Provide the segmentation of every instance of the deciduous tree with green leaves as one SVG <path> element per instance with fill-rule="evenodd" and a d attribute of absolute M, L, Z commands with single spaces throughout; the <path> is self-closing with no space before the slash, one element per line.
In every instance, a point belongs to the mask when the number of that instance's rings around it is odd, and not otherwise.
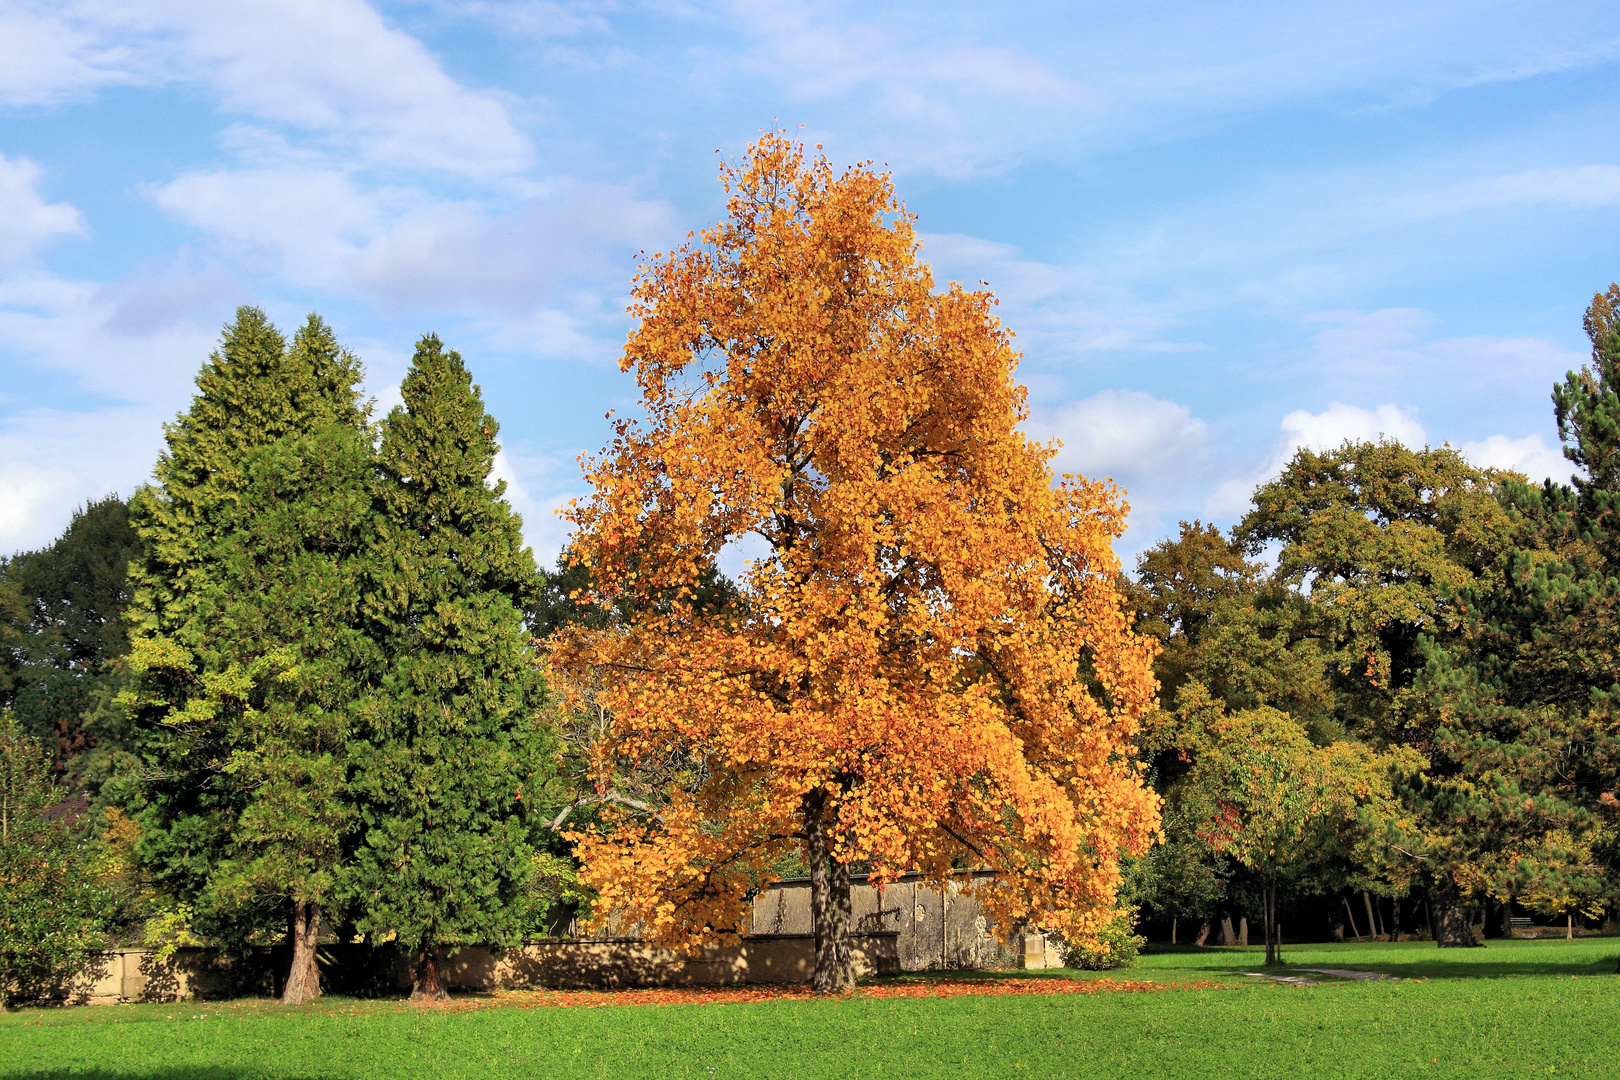
<path fill-rule="evenodd" d="M 103 758 L 117 748 L 107 744 L 103 702 L 116 687 L 115 664 L 128 650 L 128 631 L 123 616 L 130 600 L 127 565 L 138 543 L 123 500 L 112 494 L 77 509 L 65 531 L 50 546 L 0 560 L 0 588 L 13 598 L 0 601 L 0 624 L 10 622 L 16 641 L 0 655 L 0 704 L 12 707 L 20 724 L 51 750 L 57 770 L 77 785 L 87 779 L 80 758 L 100 748 Z"/>
<path fill-rule="evenodd" d="M 1281 962 L 1276 909 L 1278 893 L 1321 879 L 1335 862 L 1344 862 L 1365 833 L 1400 812 L 1389 783 L 1394 762 L 1354 739 L 1317 747 L 1298 723 L 1279 711 L 1265 707 L 1229 713 L 1197 683 L 1181 695 L 1181 711 L 1189 724 L 1203 729 L 1203 744 L 1191 769 L 1172 795 L 1172 806 L 1195 823 L 1199 834 L 1214 848 L 1256 872 L 1262 880 L 1267 964 Z"/>
<path fill-rule="evenodd" d="M 61 992 L 104 943 L 108 915 L 114 906 L 101 877 L 89 839 L 62 803 L 68 793 L 52 777 L 50 755 L 22 729 L 9 711 L 0 711 L 0 1006 Z"/>

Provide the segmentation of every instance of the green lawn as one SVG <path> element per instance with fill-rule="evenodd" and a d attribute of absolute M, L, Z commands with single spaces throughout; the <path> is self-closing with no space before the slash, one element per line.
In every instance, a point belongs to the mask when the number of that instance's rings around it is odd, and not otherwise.
<path fill-rule="evenodd" d="M 1285 950 L 1291 964 L 1387 971 L 1421 980 L 1294 987 L 1241 978 L 1259 962 L 1258 950 L 1216 949 L 1150 953 L 1122 977 L 1165 981 L 1215 979 L 1234 984 L 1223 989 L 1080 995 L 765 1002 L 744 1004 L 547 1009 L 492 1008 L 458 1013 L 414 1010 L 400 1002 L 330 1001 L 295 1011 L 264 1002 L 28 1010 L 0 1017 L 0 1077 L 98 1077 L 107 1080 L 222 1080 L 226 1078 L 519 1077 L 707 1078 L 1006 1077 L 1229 1077 L 1262 1078 L 1613 1076 L 1620 1074 L 1620 978 L 1613 974 L 1620 940 L 1494 942 L 1486 949 L 1442 952 L 1427 944 L 1314 946 Z M 1052 971 L 1056 978 L 1094 976 Z"/>

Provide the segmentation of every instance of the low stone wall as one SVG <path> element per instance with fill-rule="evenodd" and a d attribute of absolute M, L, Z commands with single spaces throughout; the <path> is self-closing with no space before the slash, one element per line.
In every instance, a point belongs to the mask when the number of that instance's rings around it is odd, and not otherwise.
<path fill-rule="evenodd" d="M 653 986 L 721 986 L 808 983 L 814 967 L 814 939 L 805 933 L 752 935 L 737 944 L 686 954 L 630 939 L 551 939 L 503 949 L 484 946 L 445 948 L 440 955 L 450 988 L 465 991 L 532 989 L 610 989 Z M 183 949 L 167 959 L 133 949 L 102 953 L 62 996 L 70 1003 L 87 1004 L 276 995 L 288 958 L 284 949 L 260 949 L 246 957 L 228 958 L 208 949 Z M 409 967 L 394 949 L 352 945 L 325 945 L 320 948 L 323 986 L 331 993 L 375 993 L 409 989 L 411 981 Z M 860 977 L 898 973 L 897 933 L 875 932 L 852 935 L 855 971 Z"/>
<path fill-rule="evenodd" d="M 814 964 L 814 939 L 808 934 L 768 934 L 748 936 L 736 945 L 711 948 L 691 955 L 629 939 L 610 940 L 568 939 L 528 943 L 521 947 L 498 950 L 480 946 L 445 951 L 445 968 L 450 986 L 463 989 L 616 988 L 639 986 L 712 986 L 803 983 L 810 981 Z M 896 946 L 898 935 L 892 932 L 854 934 L 852 944 L 857 975 L 892 974 L 900 970 Z M 400 986 L 409 986 L 409 974 L 401 969 Z"/>
<path fill-rule="evenodd" d="M 98 954 L 66 991 L 65 999 L 73 1003 L 106 1004 L 124 1002 L 267 995 L 275 991 L 275 950 L 264 950 L 245 958 L 226 958 L 213 950 L 188 948 L 163 958 L 139 949 L 120 949 Z"/>
<path fill-rule="evenodd" d="M 636 939 L 577 936 L 544 939 L 505 949 L 476 946 L 443 950 L 449 985 L 462 990 L 776 984 L 809 982 L 814 967 L 808 880 L 790 879 L 765 888 L 752 902 L 751 933 L 736 945 L 688 954 L 648 945 Z M 1014 966 L 1036 968 L 1059 966 L 1061 959 L 1039 934 L 1004 934 L 983 917 L 970 889 L 986 872 L 968 873 L 942 890 L 909 875 L 879 888 L 858 877 L 852 883 L 855 962 L 860 976 L 908 971 Z M 162 961 L 140 949 L 106 952 L 75 984 L 67 997 L 80 1003 L 276 995 L 289 958 L 283 948 L 266 948 L 233 960 L 206 949 L 183 949 Z M 409 972 L 392 948 L 330 943 L 320 948 L 323 985 L 332 993 L 386 993 L 409 987 Z"/>

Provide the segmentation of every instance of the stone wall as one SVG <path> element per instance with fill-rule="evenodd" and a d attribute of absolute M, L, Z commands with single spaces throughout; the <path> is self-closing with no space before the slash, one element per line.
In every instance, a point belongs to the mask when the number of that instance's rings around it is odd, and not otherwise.
<path fill-rule="evenodd" d="M 737 945 L 684 954 L 625 937 L 585 936 L 573 925 L 560 936 L 505 949 L 476 946 L 443 950 L 448 983 L 459 990 L 657 986 L 713 986 L 809 982 L 814 957 L 808 879 L 790 879 L 763 890 L 753 903 L 750 933 Z M 856 968 L 860 976 L 901 972 L 1013 966 L 1038 968 L 1061 963 L 1039 934 L 1000 937 L 964 888 L 989 874 L 981 871 L 939 890 L 910 875 L 878 889 L 859 876 L 852 883 Z M 183 949 L 163 961 L 141 950 L 117 950 L 102 955 L 69 992 L 70 1001 L 103 1002 L 278 994 L 287 961 L 285 949 L 267 948 L 233 960 L 206 949 Z M 349 944 L 327 944 L 320 947 L 323 985 L 331 992 L 357 994 L 388 992 L 409 987 L 409 972 L 392 949 Z"/>

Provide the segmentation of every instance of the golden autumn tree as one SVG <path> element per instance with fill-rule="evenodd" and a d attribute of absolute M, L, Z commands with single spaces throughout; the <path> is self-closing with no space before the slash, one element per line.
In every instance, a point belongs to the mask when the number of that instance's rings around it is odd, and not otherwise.
<path fill-rule="evenodd" d="M 578 601 L 613 606 L 622 617 L 560 634 L 552 659 L 564 669 L 605 673 L 601 697 L 612 722 L 595 750 L 595 780 L 608 808 L 599 828 L 573 834 L 602 920 L 612 913 L 653 941 L 689 947 L 732 939 L 746 927 L 750 895 L 783 859 L 800 854 L 810 866 L 818 991 L 852 986 L 850 865 L 865 864 L 877 882 L 916 870 L 937 887 L 965 865 L 998 871 L 977 893 L 986 915 L 1005 931 L 1028 920 L 1087 942 L 1114 914 L 1119 855 L 1144 851 L 1157 826 L 1157 798 L 1145 788 L 1129 740 L 1155 695 L 1151 643 L 1131 633 L 1114 584 L 1126 505 L 1115 487 L 1072 476 L 1053 482 L 1050 449 L 1022 435 L 1027 393 L 1013 378 L 1018 356 L 993 312 L 993 296 L 951 285 L 938 293 L 889 176 L 862 165 L 835 176 L 826 159 L 773 132 L 722 172 L 728 216 L 675 252 L 647 261 L 633 283 L 635 327 L 620 364 L 641 386 L 643 420 L 619 419 L 611 446 L 585 466 L 593 494 L 570 509 L 574 552 L 595 583 Z M 735 543 L 751 557 L 726 605 L 695 601 L 722 551 Z M 615 797 L 617 778 L 665 777 L 653 800 Z"/>

